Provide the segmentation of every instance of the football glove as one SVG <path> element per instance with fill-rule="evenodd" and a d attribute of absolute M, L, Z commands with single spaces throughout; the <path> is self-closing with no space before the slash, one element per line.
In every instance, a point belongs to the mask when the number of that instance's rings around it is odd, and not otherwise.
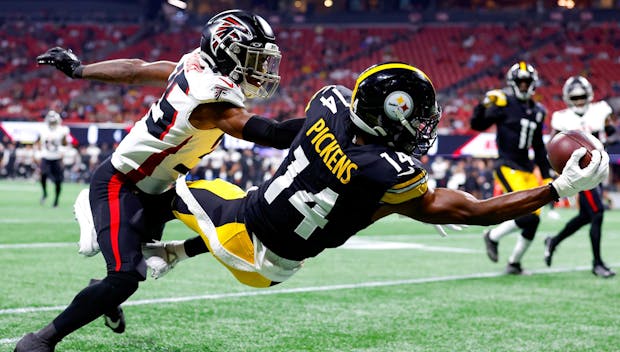
<path fill-rule="evenodd" d="M 609 156 L 605 151 L 593 150 L 591 152 L 592 156 L 589 165 L 582 169 L 579 165 L 579 161 L 587 152 L 586 148 L 582 147 L 573 152 L 566 164 L 560 176 L 555 180 L 551 184 L 555 189 L 560 198 L 573 196 L 581 191 L 595 188 L 599 184 L 608 177 L 609 171 Z"/>
<path fill-rule="evenodd" d="M 507 105 L 507 100 L 506 95 L 502 90 L 496 89 L 487 92 L 482 102 L 482 103 L 485 107 L 489 107 L 492 103 L 499 107 L 503 107 Z"/>
<path fill-rule="evenodd" d="M 66 49 L 59 47 L 55 47 L 48 50 L 43 54 L 39 55 L 36 59 L 38 64 L 42 64 L 55 66 L 59 70 L 66 74 L 69 78 L 81 78 L 83 66 L 82 66 L 80 61 L 71 49 Z"/>
<path fill-rule="evenodd" d="M 147 265 L 151 270 L 151 276 L 155 279 L 161 278 L 174 268 L 179 261 L 187 258 L 184 249 L 184 241 L 171 241 L 167 242 L 153 241 L 155 242 L 145 243 L 142 246 L 142 251 Z"/>

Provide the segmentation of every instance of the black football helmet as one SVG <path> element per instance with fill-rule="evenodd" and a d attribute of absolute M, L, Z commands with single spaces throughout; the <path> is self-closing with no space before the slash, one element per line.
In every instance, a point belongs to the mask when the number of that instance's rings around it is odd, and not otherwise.
<path fill-rule="evenodd" d="M 573 76 L 568 78 L 563 87 L 562 91 L 563 95 L 563 99 L 567 106 L 577 114 L 582 115 L 586 112 L 593 99 L 593 91 L 592 86 L 588 80 L 581 76 Z"/>
<path fill-rule="evenodd" d="M 528 100 L 533 96 L 539 80 L 538 73 L 534 67 L 524 61 L 521 61 L 513 65 L 507 72 L 507 85 L 511 87 L 516 97 L 520 100 Z M 520 87 L 523 82 L 527 84 L 526 88 L 523 92 Z"/>
<path fill-rule="evenodd" d="M 373 139 L 392 147 L 399 151 L 419 157 L 426 154 L 436 139 L 441 112 L 436 100 L 436 93 L 431 81 L 424 72 L 408 64 L 397 62 L 390 62 L 372 66 L 361 73 L 356 82 L 351 98 L 350 115 L 353 123 L 362 131 Z"/>
<path fill-rule="evenodd" d="M 214 64 L 219 72 L 230 77 L 234 81 L 240 85 L 246 97 L 251 98 L 257 97 L 262 98 L 267 98 L 273 95 L 279 84 L 280 79 L 279 72 L 279 66 L 281 58 L 281 54 L 278 47 L 275 43 L 275 35 L 269 24 L 260 16 L 240 10 L 230 10 L 218 14 L 211 18 L 202 30 L 201 43 L 202 58 Z"/>

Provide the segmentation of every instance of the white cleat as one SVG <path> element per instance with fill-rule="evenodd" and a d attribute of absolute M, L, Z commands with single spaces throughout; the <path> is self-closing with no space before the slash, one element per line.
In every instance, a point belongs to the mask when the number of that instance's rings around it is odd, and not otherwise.
<path fill-rule="evenodd" d="M 89 189 L 83 189 L 79 194 L 74 203 L 74 214 L 75 218 L 78 222 L 80 228 L 79 253 L 88 257 L 96 255 L 100 250 L 97 240 L 97 234 L 95 228 L 89 200 Z"/>

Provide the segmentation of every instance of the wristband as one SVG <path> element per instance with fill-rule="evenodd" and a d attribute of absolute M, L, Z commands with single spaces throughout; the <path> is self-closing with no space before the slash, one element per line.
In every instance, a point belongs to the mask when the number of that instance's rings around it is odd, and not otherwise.
<path fill-rule="evenodd" d="M 552 197 L 555 202 L 559 201 L 560 196 L 555 188 L 552 183 L 549 183 L 548 186 L 550 189 Z"/>
<path fill-rule="evenodd" d="M 72 74 L 72 78 L 80 78 L 84 77 L 82 75 L 84 67 L 83 65 L 79 65 L 73 70 Z"/>

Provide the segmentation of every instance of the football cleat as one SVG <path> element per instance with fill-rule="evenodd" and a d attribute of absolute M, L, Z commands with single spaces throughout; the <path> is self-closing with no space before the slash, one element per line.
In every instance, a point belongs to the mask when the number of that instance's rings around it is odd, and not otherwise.
<path fill-rule="evenodd" d="M 530 275 L 530 272 L 523 270 L 520 263 L 508 263 L 508 264 L 504 272 L 505 274 L 514 275 Z"/>
<path fill-rule="evenodd" d="M 17 342 L 14 352 L 53 352 L 55 349 L 55 344 L 50 343 L 38 336 L 34 333 L 28 333 Z"/>
<path fill-rule="evenodd" d="M 493 262 L 498 262 L 498 243 L 497 241 L 493 241 L 490 237 L 490 230 L 486 230 L 483 236 L 486 248 L 486 252 L 489 259 Z"/>
<path fill-rule="evenodd" d="M 171 241 L 167 242 L 155 241 L 154 242 L 144 243 L 142 246 L 142 251 L 147 265 L 151 270 L 151 277 L 157 279 L 162 277 L 175 267 L 177 263 L 186 257 L 185 255 L 180 255 L 178 251 L 184 250 L 183 247 L 184 241 Z"/>
<path fill-rule="evenodd" d="M 104 314 L 104 324 L 114 332 L 120 334 L 124 332 L 126 326 L 123 309 L 119 305 L 115 310 L 115 311 L 109 314 Z M 101 281 L 97 279 L 90 279 L 89 286 L 97 283 Z"/>
<path fill-rule="evenodd" d="M 126 326 L 123 309 L 119 305 L 113 317 L 110 315 L 104 315 L 104 321 L 106 326 L 110 328 L 114 332 L 120 334 L 124 332 Z"/>
<path fill-rule="evenodd" d="M 74 203 L 74 214 L 75 218 L 78 222 L 80 230 L 79 253 L 88 257 L 96 255 L 100 250 L 97 240 L 97 234 L 95 228 L 89 200 L 89 189 L 83 189 L 79 194 Z"/>
<path fill-rule="evenodd" d="M 604 278 L 609 278 L 615 276 L 616 273 L 612 270 L 601 263 L 602 264 L 595 265 L 592 270 L 592 273 L 596 276 L 598 276 Z"/>
<path fill-rule="evenodd" d="M 545 245 L 544 254 L 544 260 L 547 266 L 550 267 L 552 262 L 552 258 L 554 250 L 554 247 L 552 247 L 552 239 L 551 237 L 547 237 L 544 241 L 544 247 Z"/>

